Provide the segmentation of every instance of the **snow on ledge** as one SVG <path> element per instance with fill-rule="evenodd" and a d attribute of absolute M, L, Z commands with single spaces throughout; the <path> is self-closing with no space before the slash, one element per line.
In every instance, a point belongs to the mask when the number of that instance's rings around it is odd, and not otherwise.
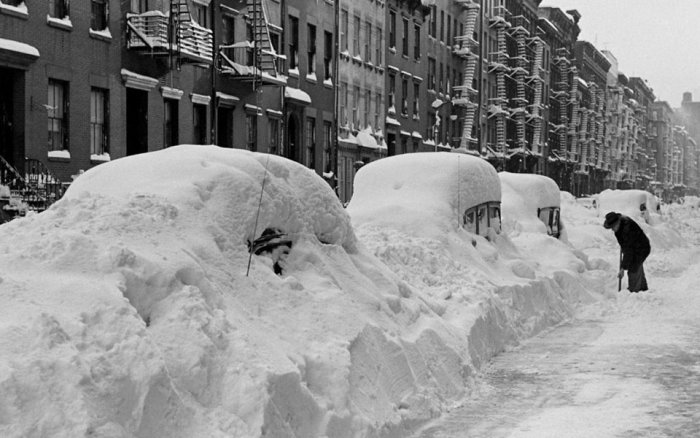
<path fill-rule="evenodd" d="M 311 104 L 311 99 L 309 95 L 302 90 L 297 88 L 286 86 L 285 89 L 285 96 L 284 94 L 285 99 L 289 99 L 293 100 L 307 104 Z"/>
<path fill-rule="evenodd" d="M 69 159 L 71 158 L 70 151 L 66 150 L 61 150 L 59 151 L 49 151 L 48 154 L 48 158 L 61 159 Z"/>
<path fill-rule="evenodd" d="M 69 16 L 61 18 L 52 17 L 47 14 L 47 24 L 59 28 L 67 30 L 72 30 L 73 26 Z"/>
<path fill-rule="evenodd" d="M 92 162 L 107 162 L 111 161 L 111 157 L 110 157 L 109 153 L 104 153 L 102 154 L 91 154 L 90 158 Z"/>
<path fill-rule="evenodd" d="M 30 45 L 16 41 L 0 38 L 0 50 L 6 50 L 33 56 L 38 58 L 40 55 L 39 51 L 34 47 Z"/>
<path fill-rule="evenodd" d="M 28 16 L 28 9 L 25 2 L 23 2 L 16 6 L 14 6 L 0 2 L 0 11 L 5 12 L 12 14 L 16 14 L 22 16 Z"/>

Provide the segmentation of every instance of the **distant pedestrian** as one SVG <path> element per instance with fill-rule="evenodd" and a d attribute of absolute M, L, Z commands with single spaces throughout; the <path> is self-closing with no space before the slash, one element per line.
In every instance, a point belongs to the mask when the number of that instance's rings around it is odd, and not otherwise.
<path fill-rule="evenodd" d="M 604 228 L 613 230 L 621 248 L 622 256 L 618 278 L 622 278 L 626 269 L 628 273 L 628 288 L 630 292 L 647 291 L 648 287 L 643 267 L 643 263 L 651 252 L 650 243 L 648 238 L 638 224 L 630 218 L 617 212 L 610 212 L 605 215 Z"/>

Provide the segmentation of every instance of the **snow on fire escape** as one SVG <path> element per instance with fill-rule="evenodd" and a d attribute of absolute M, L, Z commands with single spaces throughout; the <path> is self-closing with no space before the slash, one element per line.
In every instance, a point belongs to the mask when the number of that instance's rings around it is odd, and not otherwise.
<path fill-rule="evenodd" d="M 568 159 L 576 162 L 576 154 L 578 146 L 577 139 L 577 130 L 579 126 L 580 115 L 579 112 L 579 100 L 578 91 L 579 77 L 577 68 L 575 66 L 571 66 L 570 70 L 572 75 L 570 96 L 571 110 L 571 117 L 568 134 L 571 141 L 568 150 Z"/>
<path fill-rule="evenodd" d="M 559 124 L 553 128 L 558 136 L 559 150 L 560 156 L 567 157 L 567 125 L 569 121 L 568 114 L 568 105 L 570 97 L 570 87 L 568 79 L 570 71 L 571 61 L 568 59 L 569 53 L 566 48 L 561 48 L 557 50 L 554 62 L 557 68 L 558 80 L 556 87 L 555 96 L 559 105 Z"/>
<path fill-rule="evenodd" d="M 534 58 L 531 71 L 530 81 L 534 81 L 534 96 L 532 106 L 531 116 L 534 126 L 533 132 L 532 151 L 537 154 L 541 153 L 542 137 L 542 125 L 543 121 L 542 114 L 542 104 L 544 79 L 541 74 L 544 70 L 542 66 L 544 47 L 544 42 L 538 37 L 531 39 L 534 44 Z"/>
<path fill-rule="evenodd" d="M 149 10 L 142 13 L 126 13 L 127 39 L 127 49 L 138 51 L 151 56 L 168 56 L 176 59 L 178 69 L 182 62 L 211 63 L 213 59 L 213 32 L 197 23 L 192 17 L 187 0 L 171 0 L 169 11 L 155 10 Z"/>
<path fill-rule="evenodd" d="M 219 58 L 219 68 L 222 74 L 228 75 L 232 78 L 247 81 L 251 81 L 255 84 L 285 85 L 287 80 L 282 76 L 278 65 L 279 61 L 285 59 L 283 55 L 278 54 L 272 45 L 269 28 L 269 14 L 267 3 L 263 0 L 247 0 L 246 5 L 247 13 L 246 18 L 248 29 L 246 39 L 229 44 L 219 46 L 218 50 Z"/>
<path fill-rule="evenodd" d="M 528 62 L 526 54 L 526 38 L 530 36 L 527 27 L 528 20 L 522 16 L 513 17 L 513 26 L 510 31 L 511 34 L 515 40 L 517 48 L 517 56 L 510 59 L 515 61 L 515 67 L 511 70 L 511 75 L 514 79 L 516 84 L 516 97 L 512 98 L 513 107 L 511 109 L 511 113 L 516 125 L 516 135 L 515 144 L 519 151 L 524 152 L 527 146 L 525 123 L 527 115 L 527 107 L 528 101 L 526 97 L 525 82 L 525 78 L 528 73 Z"/>
<path fill-rule="evenodd" d="M 460 142 L 460 149 L 468 149 L 469 143 L 477 141 L 471 135 L 472 130 L 475 120 L 475 115 L 478 104 L 472 100 L 477 95 L 478 91 L 472 87 L 472 85 L 479 60 L 479 56 L 476 52 L 480 44 L 472 37 L 476 28 L 476 22 L 480 12 L 480 6 L 477 1 L 469 0 L 455 0 L 464 7 L 466 11 L 464 25 L 464 33 L 455 38 L 459 44 L 454 53 L 462 57 L 466 60 L 463 75 L 463 83 L 452 88 L 458 93 L 452 100 L 453 104 L 463 107 L 462 122 L 462 132 Z"/>
<path fill-rule="evenodd" d="M 502 154 L 506 152 L 506 116 L 508 113 L 506 106 L 508 101 L 506 91 L 505 76 L 510 70 L 506 64 L 508 60 L 506 33 L 511 24 L 504 17 L 507 10 L 503 7 L 495 9 L 498 14 L 490 18 L 489 26 L 496 29 L 497 48 L 496 52 L 489 53 L 489 73 L 494 72 L 496 76 L 497 94 L 495 98 L 491 98 L 489 104 L 489 117 L 496 117 L 496 151 Z"/>

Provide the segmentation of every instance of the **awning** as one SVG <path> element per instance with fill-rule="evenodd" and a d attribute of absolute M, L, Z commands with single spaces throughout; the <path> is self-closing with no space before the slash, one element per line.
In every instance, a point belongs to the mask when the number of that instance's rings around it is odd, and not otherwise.
<path fill-rule="evenodd" d="M 17 41 L 0 38 L 0 65 L 7 65 L 23 69 L 27 69 L 31 63 L 35 62 L 40 56 L 38 49 L 28 44 Z"/>
<path fill-rule="evenodd" d="M 311 99 L 309 95 L 301 89 L 285 86 L 285 92 L 284 96 L 286 100 L 290 101 L 290 102 L 302 105 L 307 105 L 311 104 Z"/>

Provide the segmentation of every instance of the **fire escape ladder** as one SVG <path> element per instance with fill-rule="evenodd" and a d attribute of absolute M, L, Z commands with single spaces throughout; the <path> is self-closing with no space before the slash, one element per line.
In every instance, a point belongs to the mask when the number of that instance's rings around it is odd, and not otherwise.
<path fill-rule="evenodd" d="M 505 80 L 506 73 L 503 68 L 496 69 L 497 98 L 495 105 L 500 108 L 496 120 L 496 150 L 501 153 L 505 153 L 507 148 L 506 143 L 506 122 L 505 113 L 508 111 L 503 107 L 507 102 L 507 94 Z M 505 65 L 507 61 L 506 25 L 499 25 L 497 28 L 497 45 L 498 49 L 497 56 L 497 63 L 500 65 Z"/>
<path fill-rule="evenodd" d="M 460 93 L 459 97 L 452 102 L 465 108 L 462 114 L 462 132 L 460 140 L 460 149 L 467 149 L 470 143 L 476 141 L 471 135 L 474 124 L 475 115 L 478 104 L 471 100 L 471 96 L 478 93 L 472 86 L 479 59 L 479 55 L 473 52 L 480 45 L 472 37 L 476 28 L 476 24 L 480 11 L 480 5 L 471 1 L 468 2 L 457 0 L 466 10 L 466 14 L 464 24 L 464 34 L 458 37 L 461 43 L 459 51 L 460 55 L 466 57 L 462 84 L 456 88 Z"/>
<path fill-rule="evenodd" d="M 580 118 L 579 108 L 578 87 L 579 79 L 578 72 L 576 67 L 571 67 L 572 77 L 570 97 L 570 101 L 572 104 L 570 125 L 569 134 L 571 141 L 569 149 L 569 154 L 572 160 L 575 160 L 578 144 L 577 136 Z"/>
<path fill-rule="evenodd" d="M 255 66 L 259 73 L 265 73 L 276 78 L 277 70 L 276 61 L 277 55 L 274 48 L 272 47 L 268 24 L 269 23 L 266 3 L 262 0 L 247 0 L 248 13 L 251 18 L 253 27 Z"/>
<path fill-rule="evenodd" d="M 179 69 L 182 63 L 182 46 L 186 38 L 191 35 L 186 30 L 186 26 L 192 22 L 192 17 L 186 0 L 171 0 L 170 4 L 169 19 L 169 45 L 171 52 L 171 56 L 175 57 L 177 69 Z"/>
<path fill-rule="evenodd" d="M 532 108 L 532 113 L 534 122 L 533 143 L 532 147 L 534 152 L 539 153 L 542 142 L 542 126 L 543 120 L 540 112 L 542 103 L 543 84 L 543 80 L 536 80 L 535 83 L 534 98 Z M 532 76 L 539 76 L 540 72 L 540 66 L 542 65 L 544 45 L 541 39 L 537 38 L 535 41 L 535 54 L 532 69 Z"/>
<path fill-rule="evenodd" d="M 514 73 L 516 85 L 516 99 L 514 99 L 515 107 L 511 110 L 515 116 L 516 130 L 516 146 L 523 149 L 527 147 L 525 127 L 526 110 L 527 102 L 525 87 L 525 77 L 527 73 L 526 42 L 526 38 L 528 34 L 524 27 L 520 26 L 515 28 L 514 35 L 516 41 L 517 49 L 516 69 Z"/>

